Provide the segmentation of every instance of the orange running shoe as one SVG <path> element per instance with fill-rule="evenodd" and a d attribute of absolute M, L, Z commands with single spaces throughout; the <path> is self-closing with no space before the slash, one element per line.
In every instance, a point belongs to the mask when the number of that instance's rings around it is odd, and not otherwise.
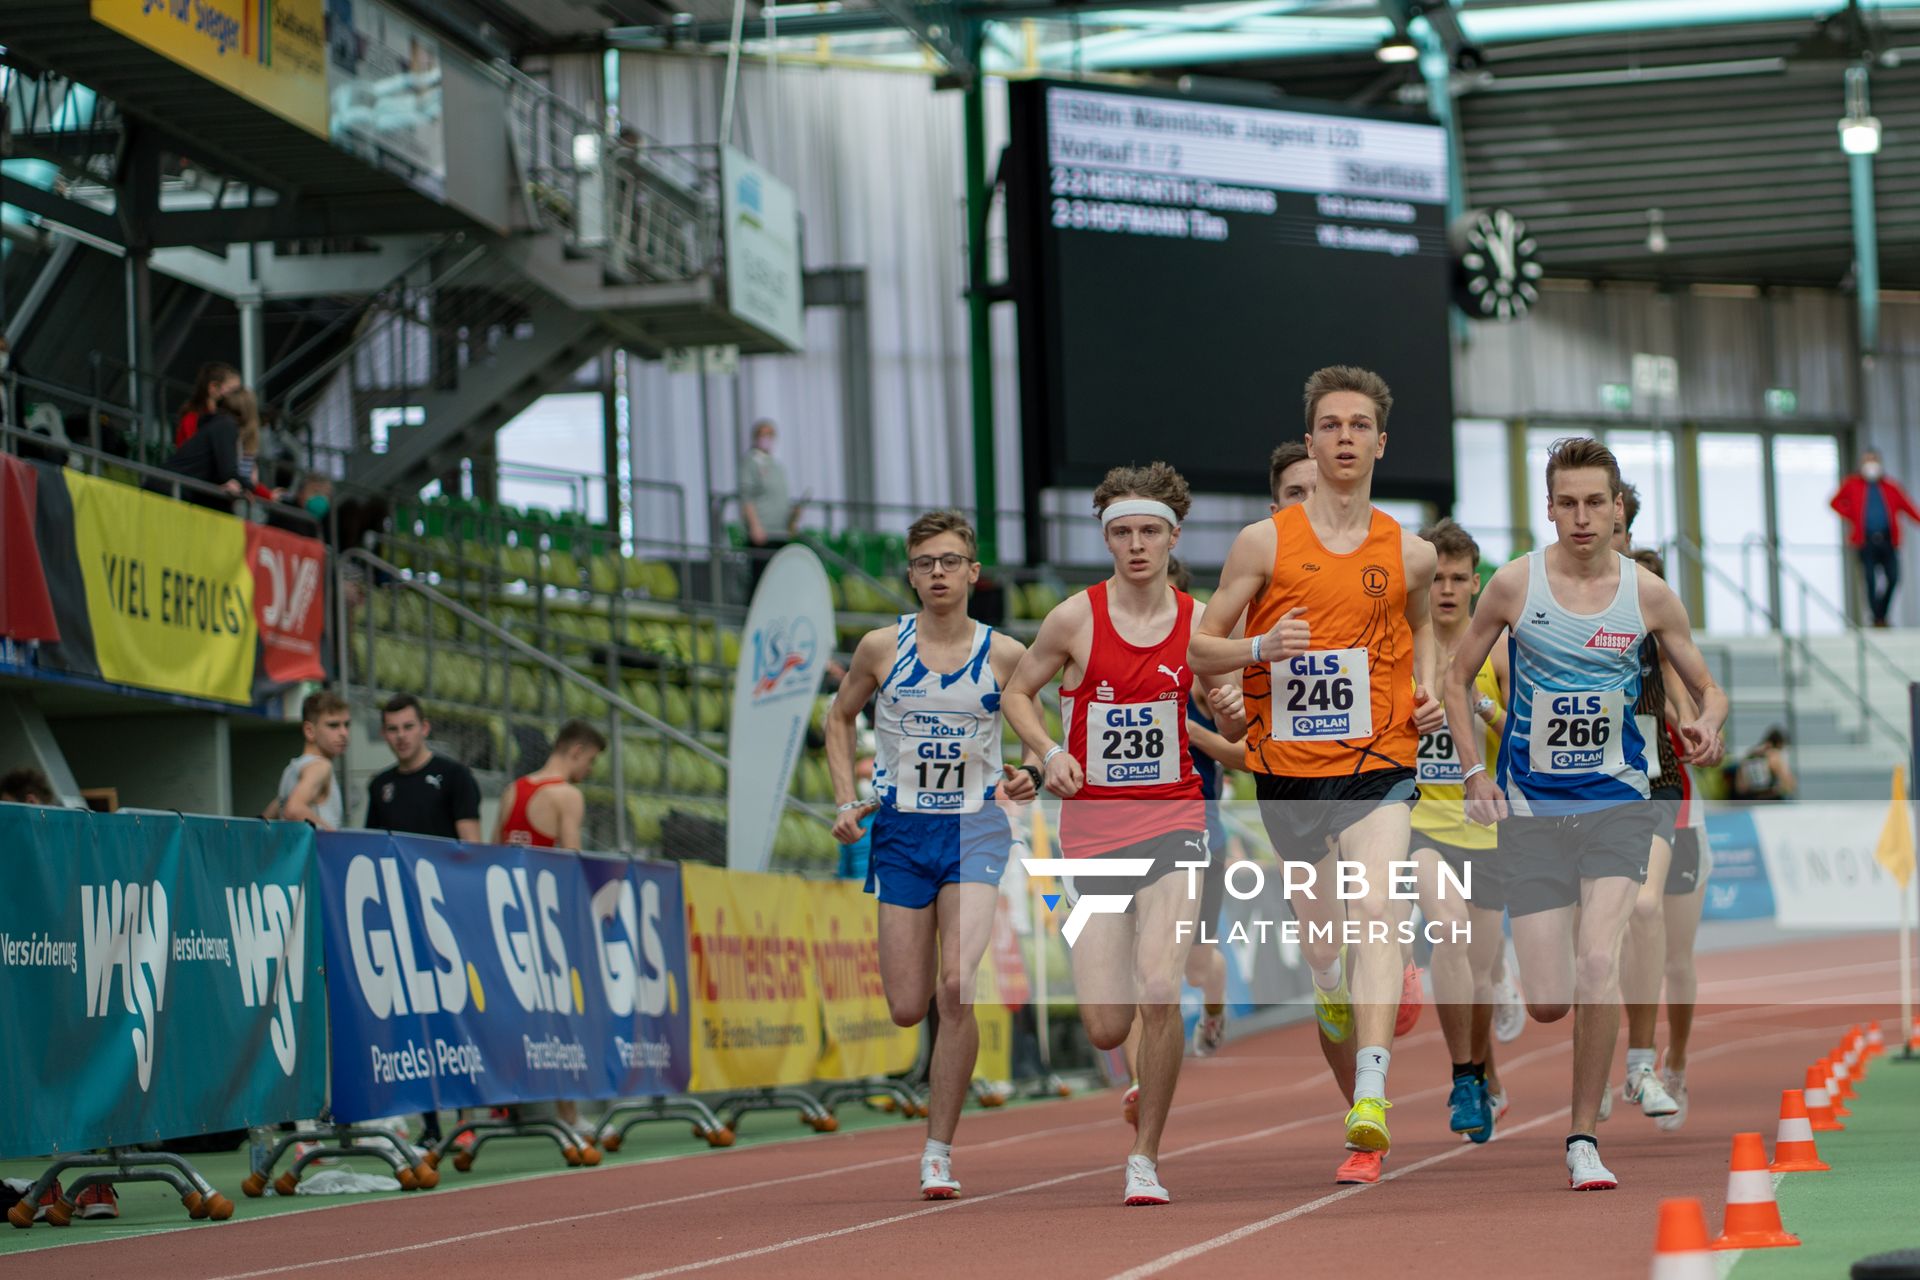
<path fill-rule="evenodd" d="M 1364 1150 L 1349 1150 L 1348 1155 L 1336 1171 L 1335 1184 L 1345 1185 L 1377 1183 L 1381 1177 L 1385 1152 Z"/>
<path fill-rule="evenodd" d="M 1424 1002 L 1420 971 L 1416 965 L 1409 963 L 1405 967 L 1401 997 L 1395 1025 L 1396 1037 L 1407 1035 L 1418 1022 Z"/>

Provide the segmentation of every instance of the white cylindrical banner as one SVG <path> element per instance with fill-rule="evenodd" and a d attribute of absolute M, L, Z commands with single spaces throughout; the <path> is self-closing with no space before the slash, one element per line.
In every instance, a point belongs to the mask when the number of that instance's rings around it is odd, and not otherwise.
<path fill-rule="evenodd" d="M 729 738 L 728 827 L 728 867 L 761 872 L 767 866 L 795 766 L 805 743 L 807 726 L 834 642 L 834 619 L 830 583 L 820 560 L 811 549 L 795 543 L 780 550 L 770 561 L 753 596 L 745 623 L 740 660 L 735 673 Z"/>

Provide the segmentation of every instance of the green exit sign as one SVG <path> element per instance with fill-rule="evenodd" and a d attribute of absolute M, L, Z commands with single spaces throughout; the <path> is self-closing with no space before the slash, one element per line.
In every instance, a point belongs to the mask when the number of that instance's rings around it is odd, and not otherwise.
<path fill-rule="evenodd" d="M 1769 388 L 1765 393 L 1765 404 L 1767 413 L 1771 416 L 1791 416 L 1797 414 L 1798 400 L 1796 391 L 1788 388 Z"/>
<path fill-rule="evenodd" d="M 1599 397 L 1602 408 L 1616 412 L 1630 412 L 1633 404 L 1632 390 L 1628 384 L 1620 383 L 1601 384 Z"/>

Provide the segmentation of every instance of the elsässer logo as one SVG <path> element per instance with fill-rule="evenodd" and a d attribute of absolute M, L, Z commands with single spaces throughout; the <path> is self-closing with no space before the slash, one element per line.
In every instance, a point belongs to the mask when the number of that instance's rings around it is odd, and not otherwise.
<path fill-rule="evenodd" d="M 1585 644 L 1586 648 L 1619 653 L 1623 653 L 1639 639 L 1638 634 L 1630 632 L 1612 632 L 1601 626 Z"/>
<path fill-rule="evenodd" d="M 776 619 L 754 631 L 750 638 L 753 682 L 751 695 L 756 702 L 785 692 L 805 683 L 813 671 L 819 648 L 817 636 L 812 622 L 804 616 Z"/>

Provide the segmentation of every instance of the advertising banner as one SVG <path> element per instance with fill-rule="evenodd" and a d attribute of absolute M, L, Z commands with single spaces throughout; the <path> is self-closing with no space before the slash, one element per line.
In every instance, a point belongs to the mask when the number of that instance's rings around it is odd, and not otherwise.
<path fill-rule="evenodd" d="M 562 851 L 475 845 L 386 833 L 344 832 L 319 836 L 318 861 L 327 954 L 333 1112 L 347 1121 L 432 1109 L 679 1092 L 686 1082 L 686 1018 L 679 996 L 683 949 L 672 946 L 679 908 L 670 870 L 590 860 Z"/>
<path fill-rule="evenodd" d="M 687 862 L 681 868 L 688 923 L 687 950 L 692 997 L 693 1090 L 701 1091 L 797 1085 L 810 1081 L 821 1054 L 820 1003 L 811 948 L 812 902 L 802 882 L 787 877 L 728 871 Z"/>
<path fill-rule="evenodd" d="M 442 54 L 439 41 L 419 26 L 374 0 L 328 0 L 326 23 L 330 136 L 335 145 L 403 178 L 416 189 L 439 200 L 445 195 L 446 171 Z"/>
<path fill-rule="evenodd" d="M 903 1073 L 911 1068 L 917 1056 L 921 1034 L 919 1027 L 899 1027 L 892 1019 L 880 974 L 875 901 L 854 881 L 793 882 L 812 894 L 811 946 L 822 1005 L 824 1030 L 823 1052 L 814 1073 L 821 1080 L 842 1080 Z"/>
<path fill-rule="evenodd" d="M 247 521 L 245 525 L 245 559 L 252 576 L 263 674 L 274 684 L 288 684 L 305 680 L 323 681 L 326 677 L 321 658 L 326 606 L 326 548 L 320 541 Z"/>
<path fill-rule="evenodd" d="M 797 353 L 805 348 L 799 213 L 793 191 L 751 158 L 730 146 L 721 148 L 723 233 L 728 301 L 731 312 Z"/>
<path fill-rule="evenodd" d="M 90 0 L 93 20 L 114 30 L 320 137 L 327 136 L 327 76 L 324 49 L 323 0 L 151 0 Z"/>
<path fill-rule="evenodd" d="M 742 871 L 765 871 L 789 787 L 835 635 L 830 582 L 816 554 L 798 543 L 784 548 L 771 558 L 754 594 L 743 629 L 743 651 L 735 673 L 730 728 L 731 765 L 728 789 L 727 866 Z"/>
<path fill-rule="evenodd" d="M 304 826 L 126 811 L 117 814 L 0 804 L 0 847 L 8 850 L 9 885 L 0 898 L 0 1025 L 11 1029 L 7 1088 L 0 1091 L 0 1157 L 21 1157 L 142 1143 L 311 1117 L 324 1105 L 327 1061 L 318 908 L 313 895 L 313 830 Z"/>
<path fill-rule="evenodd" d="M 1900 893 L 1893 878 L 1874 856 L 1887 810 L 1886 801 L 1822 803 L 1756 804 L 1745 809 L 1755 830 L 1774 902 L 1776 922 L 1785 928 L 1896 929 L 1900 926 Z"/>
<path fill-rule="evenodd" d="M 1706 834 L 1711 859 L 1701 917 L 1706 920 L 1771 919 L 1775 913 L 1775 897 L 1760 850 L 1759 837 L 1748 806 L 1715 807 L 1709 814 Z"/>

